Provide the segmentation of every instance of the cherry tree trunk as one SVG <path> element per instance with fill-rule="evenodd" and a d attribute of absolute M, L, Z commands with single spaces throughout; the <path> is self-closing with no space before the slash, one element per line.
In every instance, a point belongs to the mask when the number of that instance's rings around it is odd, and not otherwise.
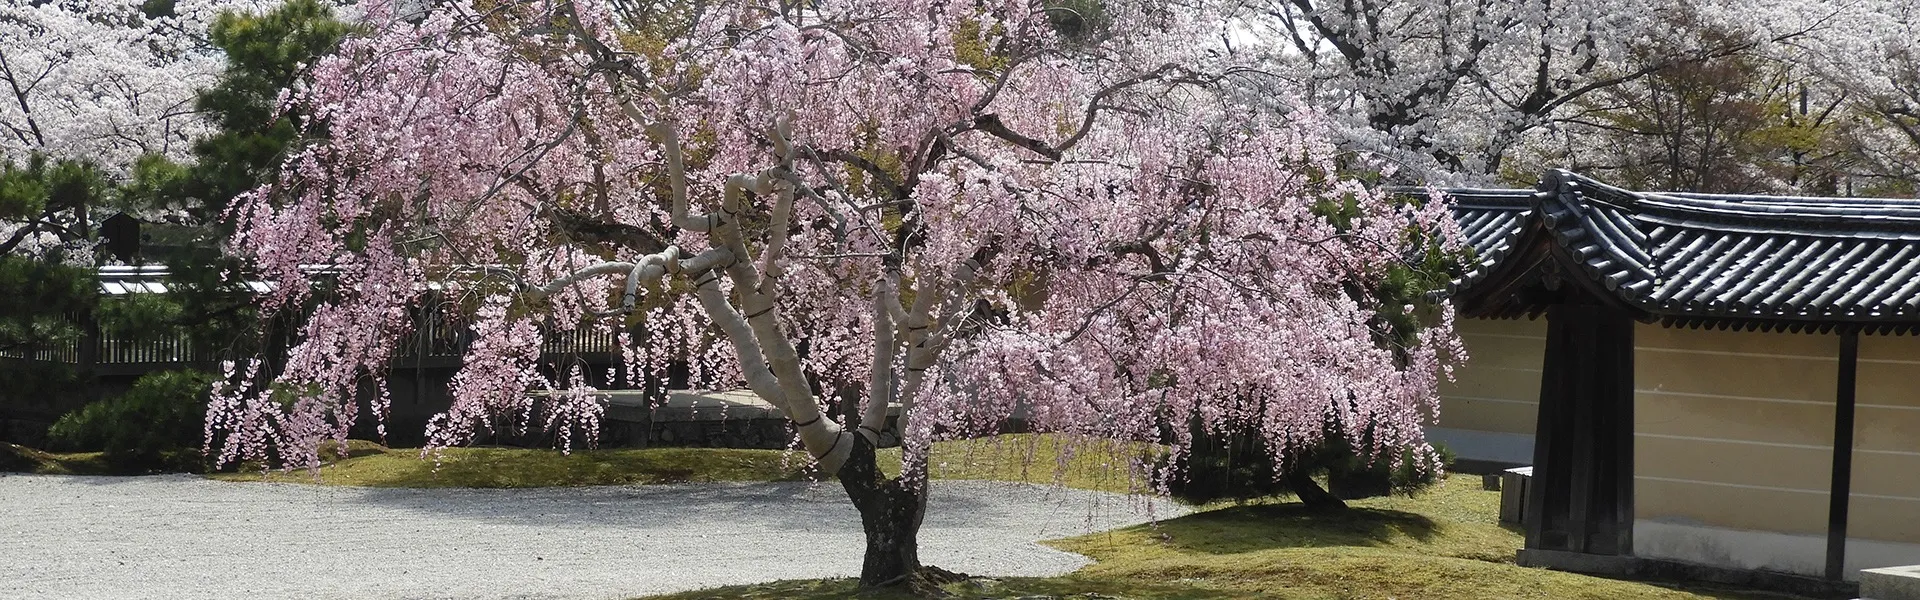
<path fill-rule="evenodd" d="M 862 587 L 886 586 L 907 583 L 923 569 L 919 561 L 917 536 L 925 511 L 925 484 L 913 485 L 898 478 L 889 479 L 879 470 L 875 457 L 875 448 L 862 436 L 854 435 L 854 450 L 839 471 L 838 476 L 847 494 L 861 516 L 867 544 L 860 580 Z"/>
<path fill-rule="evenodd" d="M 1327 491 L 1319 486 L 1304 470 L 1290 469 L 1283 476 L 1285 482 L 1307 508 L 1321 510 L 1342 510 L 1347 508 L 1345 502 L 1338 496 Z"/>

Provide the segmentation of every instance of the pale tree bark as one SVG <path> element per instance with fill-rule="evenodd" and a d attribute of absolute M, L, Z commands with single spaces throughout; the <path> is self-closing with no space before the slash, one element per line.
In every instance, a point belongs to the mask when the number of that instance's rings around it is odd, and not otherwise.
<path fill-rule="evenodd" d="M 701 309 L 725 336 L 737 359 L 747 387 L 794 423 L 802 445 L 822 474 L 837 476 L 861 516 L 868 543 L 861 579 L 864 586 L 890 585 L 932 572 L 918 562 L 917 534 L 926 510 L 926 461 L 907 461 L 901 477 L 887 478 L 878 466 L 875 450 L 903 444 L 916 396 L 961 322 L 960 315 L 981 267 L 977 258 L 963 261 L 944 276 L 925 277 L 915 291 L 911 308 L 900 304 L 897 269 L 875 284 L 873 303 L 875 349 L 867 402 L 857 434 L 823 414 L 794 344 L 780 325 L 780 286 L 794 201 L 800 191 L 791 170 L 794 154 L 784 121 L 771 132 L 778 164 L 762 172 L 728 177 L 717 213 L 696 213 L 687 197 L 682 153 L 673 124 L 653 125 L 662 142 L 668 175 L 672 223 L 679 228 L 707 232 L 712 247 L 689 258 L 676 246 L 631 262 L 600 262 L 522 292 L 540 299 L 597 277 L 627 274 L 620 314 L 632 311 L 641 291 L 662 291 L 665 278 L 682 277 L 691 283 Z M 748 195 L 773 197 L 768 234 L 756 258 L 739 224 L 749 209 Z M 890 408 L 900 406 L 898 421 L 888 424 Z M 731 283 L 734 299 L 718 284 L 723 278 Z M 904 378 L 895 373 L 896 364 L 905 367 Z"/>

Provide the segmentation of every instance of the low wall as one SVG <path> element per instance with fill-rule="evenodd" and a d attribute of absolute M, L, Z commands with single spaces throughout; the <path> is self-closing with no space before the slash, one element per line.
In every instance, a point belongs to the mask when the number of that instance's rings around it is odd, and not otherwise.
<path fill-rule="evenodd" d="M 1445 446 L 1461 460 L 1510 465 L 1531 464 L 1544 356 L 1546 320 L 1460 319 L 1455 325 L 1468 354 L 1468 360 L 1455 368 L 1455 381 L 1442 384 L 1439 391 L 1440 411 L 1438 421 L 1427 426 L 1428 439 Z"/>
<path fill-rule="evenodd" d="M 1635 418 L 1635 556 L 1816 576 L 1825 572 L 1839 360 L 1840 335 L 1672 329 L 1642 324 L 1636 329 Z M 1844 579 L 1857 580 L 1859 569 L 1920 563 L 1920 459 L 1920 338 L 1861 336 Z"/>

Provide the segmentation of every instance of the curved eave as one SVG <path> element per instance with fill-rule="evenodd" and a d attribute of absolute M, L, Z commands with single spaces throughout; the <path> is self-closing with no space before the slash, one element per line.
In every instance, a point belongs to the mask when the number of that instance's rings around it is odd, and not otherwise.
<path fill-rule="evenodd" d="M 1920 331 L 1920 200 L 1832 198 L 1818 199 L 1690 194 L 1638 193 L 1614 187 L 1565 171 L 1548 171 L 1537 190 L 1453 190 L 1454 214 L 1468 243 L 1478 252 L 1475 262 L 1446 291 L 1464 315 L 1485 318 L 1535 317 L 1555 302 L 1611 305 L 1641 320 L 1680 327 L 1782 331 L 1830 331 L 1836 329 L 1881 333 Z"/>

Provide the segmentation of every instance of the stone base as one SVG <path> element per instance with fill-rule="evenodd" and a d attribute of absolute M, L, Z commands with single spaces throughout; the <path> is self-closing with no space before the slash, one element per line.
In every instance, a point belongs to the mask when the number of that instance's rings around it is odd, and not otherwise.
<path fill-rule="evenodd" d="M 1860 575 L 1860 592 L 1861 600 L 1920 600 L 1920 565 L 1861 570 Z"/>
<path fill-rule="evenodd" d="M 1682 582 L 1702 582 L 1782 592 L 1815 598 L 1856 598 L 1862 587 L 1852 583 L 1760 570 L 1735 569 L 1678 561 L 1625 556 L 1594 555 L 1570 552 L 1532 549 L 1518 551 L 1516 561 L 1518 565 L 1629 579 Z"/>

